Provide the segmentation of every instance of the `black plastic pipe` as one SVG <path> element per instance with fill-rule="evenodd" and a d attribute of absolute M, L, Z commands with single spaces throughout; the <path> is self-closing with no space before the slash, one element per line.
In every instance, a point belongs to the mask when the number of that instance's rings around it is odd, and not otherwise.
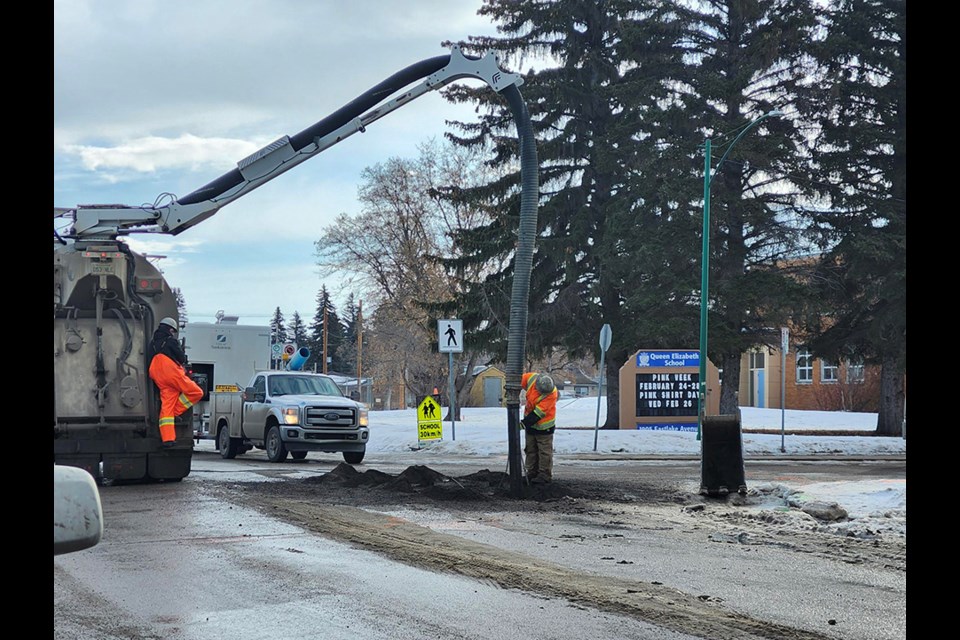
<path fill-rule="evenodd" d="M 512 288 L 507 353 L 505 390 L 507 397 L 508 461 L 511 492 L 516 497 L 522 496 L 522 466 L 519 441 L 519 398 L 523 370 L 529 289 L 537 227 L 537 211 L 539 196 L 538 163 L 535 140 L 528 110 L 517 86 L 511 85 L 502 92 L 509 104 L 515 118 L 520 144 L 521 172 L 521 200 L 517 250 L 515 256 L 514 276 Z"/>

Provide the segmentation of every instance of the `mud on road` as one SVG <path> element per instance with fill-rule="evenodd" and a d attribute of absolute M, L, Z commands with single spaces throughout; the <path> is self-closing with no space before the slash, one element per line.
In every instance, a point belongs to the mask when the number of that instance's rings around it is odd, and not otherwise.
<path fill-rule="evenodd" d="M 286 482 L 243 483 L 241 491 L 225 486 L 218 490 L 226 499 L 337 540 L 379 553 L 398 561 L 429 570 L 456 573 L 502 586 L 564 599 L 576 604 L 637 618 L 682 633 L 719 640 L 761 638 L 795 640 L 839 637 L 761 620 L 728 609 L 720 596 L 689 594 L 657 582 L 626 580 L 556 564 L 515 549 L 504 549 L 429 528 L 390 513 L 414 510 L 439 510 L 465 522 L 496 519 L 499 527 L 527 531 L 564 521 L 595 528 L 598 536 L 617 536 L 617 531 L 666 529 L 675 532 L 695 532 L 697 540 L 713 543 L 776 547 L 788 553 L 809 554 L 884 571 L 906 572 L 906 538 L 862 538 L 840 535 L 823 527 L 808 515 L 794 511 L 768 512 L 749 508 L 756 497 L 734 495 L 720 500 L 686 492 L 671 484 L 624 479 L 616 487 L 580 476 L 548 485 L 523 487 L 523 497 L 513 497 L 508 474 L 486 470 L 458 477 L 447 476 L 426 466 L 412 466 L 396 475 L 340 464 L 327 474 Z"/>

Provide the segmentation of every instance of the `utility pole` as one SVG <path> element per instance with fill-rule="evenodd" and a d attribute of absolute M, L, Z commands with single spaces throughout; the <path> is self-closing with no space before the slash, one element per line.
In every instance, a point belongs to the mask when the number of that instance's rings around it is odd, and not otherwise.
<path fill-rule="evenodd" d="M 362 300 L 358 302 L 357 329 L 357 383 L 359 399 L 362 402 L 361 376 L 362 368 Z"/>
<path fill-rule="evenodd" d="M 328 342 L 327 344 L 328 332 L 328 320 L 327 307 L 325 302 L 323 312 L 323 317 L 322 352 L 322 371 L 324 374 L 328 374 L 327 354 Z"/>

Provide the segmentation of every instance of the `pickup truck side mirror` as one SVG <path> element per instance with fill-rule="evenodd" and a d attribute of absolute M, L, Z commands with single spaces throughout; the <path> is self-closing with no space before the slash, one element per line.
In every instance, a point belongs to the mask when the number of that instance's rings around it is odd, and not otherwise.
<path fill-rule="evenodd" d="M 54 555 L 69 553 L 89 548 L 99 543 L 103 533 L 103 512 L 98 488 L 92 475 L 83 469 L 54 464 Z"/>

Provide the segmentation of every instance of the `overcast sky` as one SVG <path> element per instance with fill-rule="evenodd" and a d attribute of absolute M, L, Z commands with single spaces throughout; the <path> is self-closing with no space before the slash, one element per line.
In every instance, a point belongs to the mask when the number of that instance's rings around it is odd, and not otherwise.
<path fill-rule="evenodd" d="M 235 168 L 237 162 L 283 135 L 298 134 L 407 65 L 450 52 L 440 43 L 496 33 L 494 26 L 476 14 L 482 0 L 204 0 L 180 1 L 54 0 L 54 207 L 71 207 L 81 204 L 152 204 L 165 192 L 182 197 Z M 356 196 L 362 170 L 393 157 L 415 158 L 418 144 L 443 135 L 446 119 L 471 120 L 473 109 L 449 105 L 433 91 L 229 205 L 207 221 L 177 236 L 131 235 L 132 248 L 165 257 L 157 261 L 171 285 L 182 289 L 190 321 L 213 321 L 217 310 L 239 316 L 242 324 L 266 324 L 278 305 L 288 322 L 297 310 L 308 324 L 316 310 L 316 294 L 325 283 L 339 305 L 345 297 L 336 274 L 321 274 L 315 264 L 313 244 L 338 214 L 359 212 Z"/>

